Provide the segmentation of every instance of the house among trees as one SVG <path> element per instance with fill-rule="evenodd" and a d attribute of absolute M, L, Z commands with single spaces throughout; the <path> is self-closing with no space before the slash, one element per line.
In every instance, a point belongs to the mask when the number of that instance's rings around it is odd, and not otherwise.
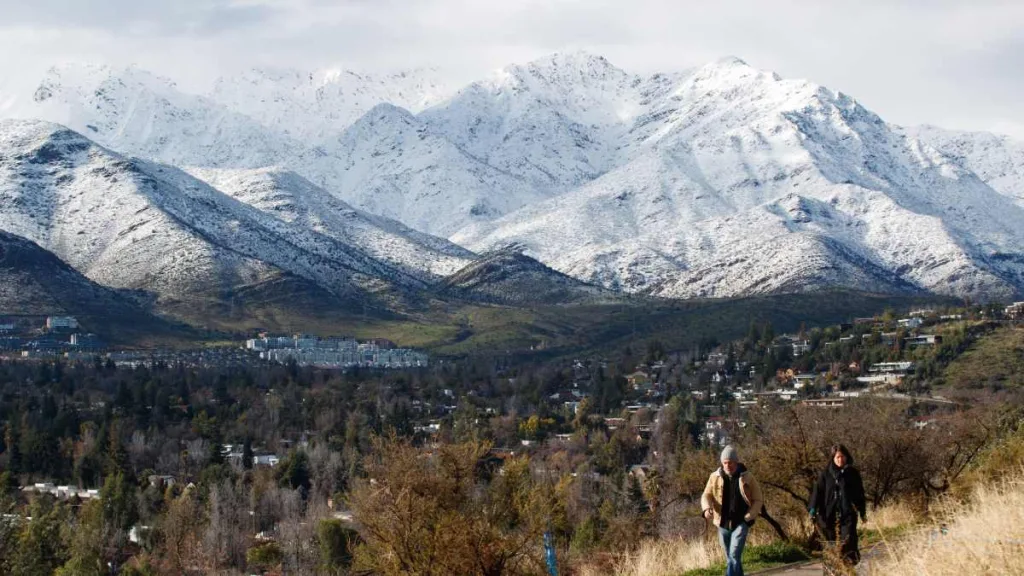
<path fill-rule="evenodd" d="M 942 342 L 942 337 L 934 334 L 928 334 L 905 338 L 905 341 L 908 347 L 933 346 Z"/>
<path fill-rule="evenodd" d="M 803 340 L 797 340 L 792 343 L 792 350 L 793 356 L 800 356 L 810 352 L 812 347 L 810 342 L 805 339 Z"/>
<path fill-rule="evenodd" d="M 909 329 L 914 329 L 918 328 L 923 325 L 923 321 L 921 317 L 917 316 L 913 317 L 900 319 L 896 323 L 901 327 Z"/>
<path fill-rule="evenodd" d="M 626 376 L 626 379 L 631 389 L 637 389 L 650 383 L 651 379 L 650 375 L 646 372 L 639 370 Z"/>
<path fill-rule="evenodd" d="M 840 397 L 830 397 L 826 398 L 816 398 L 803 400 L 802 404 L 806 406 L 826 408 L 841 408 L 844 404 L 844 399 Z"/>
<path fill-rule="evenodd" d="M 48 316 L 46 319 L 46 329 L 50 331 L 61 330 L 71 330 L 79 328 L 77 319 L 73 317 L 53 316 Z"/>

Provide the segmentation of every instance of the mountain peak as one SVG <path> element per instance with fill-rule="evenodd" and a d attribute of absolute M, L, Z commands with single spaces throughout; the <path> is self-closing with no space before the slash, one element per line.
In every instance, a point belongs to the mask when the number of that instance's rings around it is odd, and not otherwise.
<path fill-rule="evenodd" d="M 529 67 L 546 68 L 558 68 L 556 67 L 583 69 L 594 68 L 616 68 L 605 57 L 600 55 L 591 53 L 584 50 L 570 50 L 572 51 L 555 52 L 548 55 L 531 61 L 525 65 Z"/>
<path fill-rule="evenodd" d="M 41 81 L 35 97 L 37 102 L 45 100 L 44 94 L 48 90 L 55 92 L 63 90 L 72 90 L 83 94 L 95 90 L 107 82 L 116 80 L 125 85 L 142 86 L 153 90 L 176 89 L 176 84 L 173 80 L 154 74 L 135 65 L 121 68 L 99 63 L 67 61 L 50 67 Z"/>
<path fill-rule="evenodd" d="M 776 81 L 782 79 L 773 72 L 760 70 L 752 66 L 742 59 L 734 56 L 727 56 L 712 61 L 697 69 L 694 74 L 694 78 L 703 79 L 752 79 L 758 77 L 768 77 Z"/>
<path fill-rule="evenodd" d="M 512 79 L 519 84 L 530 84 L 540 82 L 550 84 L 591 84 L 595 82 L 621 81 L 630 75 L 613 65 L 604 57 L 580 50 L 565 52 L 557 52 L 523 64 L 515 64 L 505 67 L 496 74 L 497 83 L 505 83 Z"/>
<path fill-rule="evenodd" d="M 462 299 L 504 304 L 562 304 L 610 299 L 611 293 L 563 274 L 524 254 L 522 245 L 513 243 L 483 255 L 447 278 L 438 287 L 440 293 Z"/>
<path fill-rule="evenodd" d="M 731 55 L 727 55 L 711 62 L 709 65 L 725 68 L 728 67 L 749 67 L 750 65 L 744 60 L 736 56 Z"/>

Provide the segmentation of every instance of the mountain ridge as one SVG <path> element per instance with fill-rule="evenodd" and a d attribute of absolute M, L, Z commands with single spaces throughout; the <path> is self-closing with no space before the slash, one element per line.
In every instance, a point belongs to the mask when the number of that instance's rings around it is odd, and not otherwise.
<path fill-rule="evenodd" d="M 256 84 L 226 78 L 209 96 L 183 94 L 170 82 L 137 70 L 61 72 L 41 86 L 39 113 L 68 116 L 106 146 L 128 154 L 177 165 L 192 173 L 255 169 L 249 180 L 292 172 L 360 214 L 360 226 L 370 226 L 371 214 L 397 220 L 410 229 L 446 237 L 470 251 L 456 253 L 437 241 L 379 222 L 372 226 L 408 249 L 397 260 L 358 238 L 351 246 L 412 279 L 410 287 L 458 270 L 473 257 L 513 243 L 558 272 L 611 289 L 668 297 L 723 296 L 841 287 L 1003 298 L 1024 292 L 1023 157 L 1013 141 L 983 134 L 948 134 L 938 129 L 893 127 L 846 94 L 803 80 L 789 80 L 730 56 L 681 73 L 632 75 L 599 56 L 577 51 L 514 64 L 454 92 L 432 81 L 430 72 L 399 77 L 331 73 L 251 72 Z M 322 102 L 352 102 L 328 117 L 312 103 L 325 85 L 340 92 Z"/>

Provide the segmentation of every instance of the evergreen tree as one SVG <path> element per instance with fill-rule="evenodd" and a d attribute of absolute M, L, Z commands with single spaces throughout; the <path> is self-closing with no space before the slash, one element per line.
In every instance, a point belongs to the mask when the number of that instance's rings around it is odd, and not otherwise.
<path fill-rule="evenodd" d="M 758 328 L 755 320 L 751 320 L 746 340 L 752 345 L 755 345 L 760 339 L 760 332 Z"/>
<path fill-rule="evenodd" d="M 82 504 L 72 529 L 70 548 L 70 559 L 54 575 L 59 576 L 102 576 L 108 571 L 104 569 L 103 553 L 105 544 L 103 516 L 103 503 L 98 500 L 92 500 Z"/>
<path fill-rule="evenodd" d="M 254 456 L 251 439 L 247 437 L 244 442 L 242 456 L 242 467 L 247 470 L 252 469 L 253 465 Z"/>
<path fill-rule="evenodd" d="M 16 427 L 13 423 L 9 421 L 6 427 L 4 441 L 6 446 L 7 464 L 7 470 L 12 476 L 16 476 L 22 472 L 22 457 L 20 447 L 20 441 Z"/>
<path fill-rule="evenodd" d="M 17 550 L 11 559 L 9 568 L 11 576 L 51 576 L 67 559 L 67 548 L 63 529 L 67 521 L 66 513 L 61 505 L 52 503 L 47 498 L 36 498 L 30 506 L 28 515 L 32 517 L 32 521 L 23 523 L 18 537 Z"/>
<path fill-rule="evenodd" d="M 630 506 L 634 514 L 641 515 L 648 511 L 648 505 L 639 480 L 636 475 L 630 473 L 629 478 L 628 495 Z"/>
<path fill-rule="evenodd" d="M 773 344 L 775 336 L 773 327 L 770 321 L 766 321 L 762 333 L 762 342 L 764 346 L 769 347 Z"/>
<path fill-rule="evenodd" d="M 301 450 L 296 450 L 290 454 L 286 462 L 282 463 L 280 479 L 281 484 L 293 489 L 302 489 L 304 494 L 310 489 L 311 485 L 308 454 Z"/>
<path fill-rule="evenodd" d="M 317 533 L 317 538 L 321 552 L 322 569 L 329 574 L 342 574 L 352 564 L 352 548 L 357 539 L 357 533 L 353 530 L 344 526 L 340 520 L 334 519 L 326 519 L 319 522 Z"/>

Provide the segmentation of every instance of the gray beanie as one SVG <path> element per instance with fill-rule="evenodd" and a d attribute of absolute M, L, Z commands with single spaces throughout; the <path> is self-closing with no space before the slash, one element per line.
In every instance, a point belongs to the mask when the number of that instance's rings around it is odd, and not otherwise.
<path fill-rule="evenodd" d="M 727 445 L 723 450 L 721 454 L 720 460 L 721 462 L 730 461 L 739 462 L 739 455 L 737 449 L 731 445 Z"/>

